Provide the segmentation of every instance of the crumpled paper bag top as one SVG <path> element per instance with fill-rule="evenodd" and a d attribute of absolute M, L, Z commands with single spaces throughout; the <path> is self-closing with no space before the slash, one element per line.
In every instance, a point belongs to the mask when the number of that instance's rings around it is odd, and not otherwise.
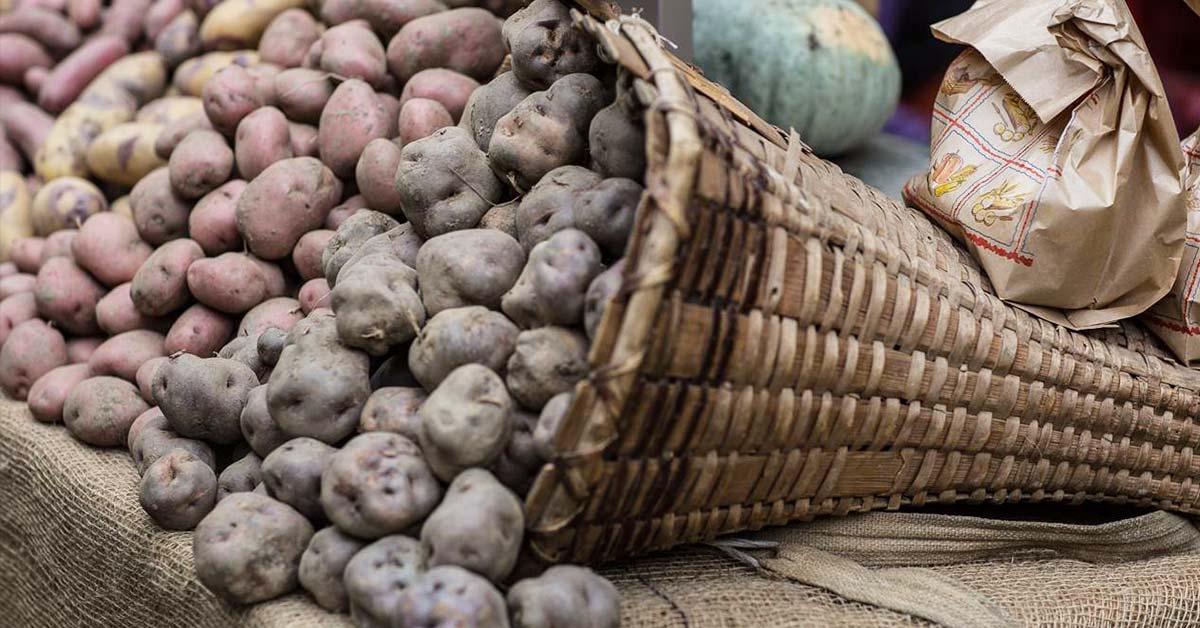
<path fill-rule="evenodd" d="M 980 0 L 965 13 L 932 26 L 937 37 L 971 47 L 950 66 L 934 106 L 930 170 L 913 178 L 905 188 L 905 200 L 929 214 L 973 252 L 1001 297 L 1041 317 L 1075 329 L 1098 328 L 1147 311 L 1171 289 L 1180 263 L 1187 220 L 1182 198 L 1184 159 L 1161 83 L 1142 36 L 1122 0 Z"/>

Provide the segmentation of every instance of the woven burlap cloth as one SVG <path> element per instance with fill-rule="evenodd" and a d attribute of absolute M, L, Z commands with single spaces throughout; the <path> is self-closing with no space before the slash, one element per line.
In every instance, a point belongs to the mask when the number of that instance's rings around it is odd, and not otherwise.
<path fill-rule="evenodd" d="M 1164 512 L 1135 513 L 1059 508 L 1034 510 L 1007 506 L 997 510 L 969 511 L 973 516 L 926 513 L 877 513 L 771 530 L 605 568 L 622 593 L 623 626 L 1039 626 L 1200 626 L 1200 533 L 1190 521 Z M 238 625 L 274 628 L 297 626 L 350 626 L 348 618 L 323 612 L 299 594 L 244 610 L 222 604 L 193 577 L 189 533 L 165 532 L 156 528 L 136 503 L 136 471 L 125 451 L 89 449 L 73 441 L 61 427 L 36 424 L 23 405 L 0 398 L 0 626 L 213 627 Z"/>

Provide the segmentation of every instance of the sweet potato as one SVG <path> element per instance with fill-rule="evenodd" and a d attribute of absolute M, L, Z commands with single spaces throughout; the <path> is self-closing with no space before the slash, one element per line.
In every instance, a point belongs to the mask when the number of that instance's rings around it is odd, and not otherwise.
<path fill-rule="evenodd" d="M 477 8 L 463 8 L 433 14 L 415 19 L 405 24 L 390 42 L 387 49 L 388 68 L 400 80 L 405 83 L 422 70 L 432 68 L 447 68 L 479 80 L 487 79 L 494 75 L 506 55 L 499 21 L 488 11 Z"/>
<path fill-rule="evenodd" d="M 564 76 L 575 73 L 595 73 L 602 65 L 590 36 L 574 25 L 568 6 L 557 0 L 535 0 L 506 20 L 503 27 L 503 42 L 512 55 L 513 72 L 524 84 L 536 89 L 545 89 Z"/>
<path fill-rule="evenodd" d="M 349 79 L 359 79 L 375 88 L 382 88 L 388 70 L 384 47 L 365 20 L 351 20 L 328 29 L 310 50 L 310 55 L 316 54 L 316 68 Z"/>
<path fill-rule="evenodd" d="M 69 433 L 82 442 L 98 447 L 114 447 L 125 443 L 129 429 L 135 419 L 149 408 L 131 382 L 108 376 L 93 376 L 77 384 L 67 396 L 63 409 L 63 421 Z"/>
<path fill-rule="evenodd" d="M 518 242 L 500 231 L 486 229 L 469 229 L 445 234 L 426 241 L 417 255 L 416 268 L 419 277 L 423 302 L 428 315 L 433 316 L 446 309 L 474 305 L 497 309 L 503 295 L 516 281 L 524 264 L 524 253 Z"/>
<path fill-rule="evenodd" d="M 286 297 L 278 297 L 264 301 L 247 312 L 239 324 L 238 335 L 258 335 L 270 327 L 274 327 L 287 331 L 304 318 L 299 300 Z"/>
<path fill-rule="evenodd" d="M 203 85 L 196 85 L 200 81 L 190 82 L 186 77 L 194 77 L 200 72 L 198 60 L 189 66 L 188 59 L 204 59 L 196 57 L 202 50 L 199 34 L 200 21 L 192 10 L 184 10 L 172 18 L 154 38 L 154 48 L 169 66 L 178 68 L 176 86 L 180 86 L 182 81 L 187 81 L 184 85 L 193 88 L 184 92 L 197 97 L 201 92 Z M 227 53 L 210 53 L 214 54 L 229 54 Z"/>
<path fill-rule="evenodd" d="M 19 324 L 37 317 L 37 310 L 36 301 L 32 291 L 12 295 L 0 300 L 0 346 L 2 346 L 10 333 Z"/>
<path fill-rule="evenodd" d="M 415 98 L 407 101 L 401 109 L 398 122 L 399 128 L 399 138 L 402 143 L 407 144 L 429 136 L 439 129 L 452 126 L 454 122 L 450 114 L 442 104 L 434 100 Z"/>
<path fill-rule="evenodd" d="M 601 254 L 598 246 L 580 230 L 566 228 L 535 246 L 521 275 L 513 286 L 502 298 L 501 309 L 515 322 L 526 329 L 550 325 L 571 326 L 578 324 L 584 312 L 585 294 L 591 282 L 601 271 Z"/>
<path fill-rule="evenodd" d="M 438 0 L 328 0 L 320 4 L 320 18 L 327 24 L 339 24 L 358 19 L 367 20 L 376 33 L 386 41 L 396 34 L 404 25 L 417 18 L 444 11 L 447 7 Z"/>
<path fill-rule="evenodd" d="M 322 608 L 332 611 L 346 610 L 348 601 L 346 588 L 343 582 L 343 574 L 350 561 L 367 543 L 350 536 L 333 527 L 327 527 L 314 534 L 301 559 L 299 570 L 299 582 Z"/>
<path fill-rule="evenodd" d="M 416 73 L 405 85 L 400 99 L 402 106 L 410 100 L 419 98 L 437 101 L 444 107 L 456 123 L 461 119 L 464 110 L 473 92 L 480 87 L 479 82 L 472 78 L 454 71 L 441 68 L 430 68 Z"/>
<path fill-rule="evenodd" d="M 504 191 L 503 185 L 488 166 L 487 158 L 478 148 L 466 130 L 455 126 L 440 130 L 425 138 L 407 145 L 402 149 L 401 160 L 396 173 L 396 185 L 401 193 L 403 211 L 419 236 L 428 238 L 457 230 L 473 228 L 492 205 L 500 201 Z"/>
<path fill-rule="evenodd" d="M 130 122 L 117 125 L 106 131 L 96 138 L 89 147 L 86 154 L 87 165 L 92 174 L 103 181 L 124 186 L 133 186 L 150 171 L 165 165 L 165 161 L 159 156 L 155 149 L 158 137 L 162 130 L 162 125 L 153 123 Z"/>
<path fill-rule="evenodd" d="M 57 64 L 44 81 L 38 94 L 38 104 L 45 110 L 52 113 L 59 113 L 75 100 L 89 84 L 94 79 L 106 68 L 129 53 L 129 44 L 125 39 L 115 36 L 103 35 L 89 41 Z"/>
<path fill-rule="evenodd" d="M 278 108 L 268 106 L 256 110 L 248 115 L 238 124 L 235 136 L 235 154 L 238 172 L 244 180 L 252 180 L 272 163 L 293 157 L 290 129 L 286 117 Z"/>
<path fill-rule="evenodd" d="M 107 286 L 114 286 L 131 282 L 138 270 L 154 251 L 141 239 L 135 225 L 131 219 L 109 212 L 103 212 L 89 217 L 71 244 L 72 257 L 77 264 Z"/>
<path fill-rule="evenodd" d="M 192 263 L 204 257 L 203 251 L 197 243 L 188 239 L 179 239 L 167 243 L 161 246 L 151 255 L 134 276 L 131 285 L 131 298 L 140 313 L 150 316 L 163 316 L 186 305 L 192 298 L 187 286 L 187 272 Z"/>
<path fill-rule="evenodd" d="M 341 83 L 334 91 L 321 114 L 318 129 L 319 153 L 323 162 L 339 177 L 353 177 L 356 165 L 364 148 L 372 139 L 386 137 L 394 122 L 390 119 L 376 94 L 368 84 L 356 79 L 351 79 Z"/>
<path fill-rule="evenodd" d="M 216 4 L 205 16 L 200 28 L 200 38 L 205 50 L 233 50 L 253 47 L 257 45 L 261 36 L 275 17 L 287 10 L 302 6 L 304 0 L 225 0 Z"/>
<path fill-rule="evenodd" d="M 401 156 L 401 148 L 389 138 L 377 138 L 370 141 L 364 148 L 357 163 L 355 171 L 355 179 L 360 193 L 365 199 L 367 206 L 376 211 L 395 216 L 401 214 L 402 195 L 395 185 L 395 179 Z"/>
<path fill-rule="evenodd" d="M 107 210 L 107 202 L 102 191 L 89 181 L 74 177 L 61 177 L 46 183 L 34 196 L 31 208 L 31 215 L 35 233 L 45 236 L 62 229 L 77 228 L 91 215 Z"/>
<path fill-rule="evenodd" d="M 171 185 L 175 192 L 182 198 L 192 200 L 198 199 L 229 180 L 233 170 L 235 155 L 223 136 L 215 131 L 201 129 L 192 131 L 179 143 L 171 153 L 168 166 Z"/>
<path fill-rule="evenodd" d="M 238 227 L 251 252 L 264 259 L 273 260 L 289 256 L 300 236 L 321 226 L 329 212 L 341 197 L 342 184 L 332 171 L 317 160 L 310 157 L 299 157 L 274 163 L 248 185 L 238 201 L 237 210 Z"/>
<path fill-rule="evenodd" d="M 359 263 L 342 270 L 330 296 L 331 306 L 337 318 L 337 327 L 342 344 L 361 349 L 374 356 L 383 356 L 395 347 L 407 342 L 415 336 L 425 321 L 425 312 L 416 288 L 417 275 L 415 270 L 387 256 L 379 255 L 362 259 Z"/>
<path fill-rule="evenodd" d="M 336 280 L 342 268 L 362 245 L 370 239 L 398 227 L 399 223 L 391 217 L 377 211 L 365 210 L 356 213 L 345 220 L 330 239 L 322 253 L 323 276 L 328 280 L 331 286 L 336 286 Z"/>
<path fill-rule="evenodd" d="M 151 388 L 155 403 L 161 408 L 173 431 L 183 436 L 221 444 L 229 444 L 241 439 L 240 417 L 251 389 L 260 385 L 253 370 L 244 364 L 224 358 L 201 358 L 185 353 L 174 355 L 155 372 Z"/>
<path fill-rule="evenodd" d="M 95 314 L 96 305 L 105 292 L 104 287 L 68 258 L 56 257 L 47 261 L 38 272 L 35 293 L 39 314 L 69 333 L 80 335 L 92 335 L 100 331 Z"/>
<path fill-rule="evenodd" d="M 278 266 L 257 259 L 247 254 L 230 252 L 211 258 L 199 259 L 190 265 L 187 272 L 188 291 L 200 302 L 218 311 L 229 313 L 244 313 L 269 298 L 282 296 L 285 289 L 284 278 Z"/>
<path fill-rule="evenodd" d="M 146 469 L 139 485 L 139 503 L 151 518 L 161 527 L 168 530 L 192 530 L 210 512 L 216 502 L 218 481 L 213 469 L 197 456 L 184 450 L 176 449 L 160 457 Z"/>
<path fill-rule="evenodd" d="M 98 347 L 89 358 L 88 365 L 94 376 L 109 375 L 135 383 L 138 369 L 146 362 L 154 358 L 164 356 L 164 338 L 162 334 L 148 330 L 132 330 L 111 337 Z"/>
<path fill-rule="evenodd" d="M 321 478 L 320 503 L 325 513 L 338 528 L 360 538 L 375 538 L 398 533 L 421 521 L 434 509 L 441 497 L 441 488 L 421 455 L 421 451 L 415 443 L 400 435 L 386 432 L 371 432 L 355 436 L 340 450 L 333 454 Z"/>
<path fill-rule="evenodd" d="M 306 123 L 317 123 L 324 107 L 334 92 L 334 82 L 328 73 L 308 68 L 292 68 L 281 71 L 274 79 L 274 87 L 276 94 L 276 106 L 283 111 L 290 120 Z"/>
<path fill-rule="evenodd" d="M 259 54 L 251 49 L 231 52 L 220 51 L 212 52 L 196 57 L 188 58 L 178 66 L 173 77 L 173 84 L 182 95 L 195 96 L 202 96 L 205 87 L 217 73 L 227 67 L 235 65 L 244 68 L 259 62 Z M 196 33 L 198 49 L 198 32 L 197 35 Z"/>
<path fill-rule="evenodd" d="M 56 423 L 63 420 L 63 409 L 68 395 L 75 386 L 91 376 L 88 364 L 70 364 L 57 367 L 45 373 L 30 387 L 27 397 L 28 406 L 32 415 L 39 421 L 47 423 Z"/>
<path fill-rule="evenodd" d="M 199 244 L 207 255 L 213 256 L 242 249 L 242 239 L 237 227 L 236 210 L 237 202 L 248 183 L 243 179 L 234 179 L 223 184 L 197 201 L 188 217 L 188 231 L 191 238 Z"/>
<path fill-rule="evenodd" d="M 258 42 L 260 60 L 286 68 L 294 68 L 300 66 L 312 44 L 321 36 L 321 27 L 308 11 L 298 8 L 290 8 L 276 15 L 267 26 Z"/>
<path fill-rule="evenodd" d="M 500 376 L 486 367 L 478 364 L 468 364 L 456 368 L 447 375 L 420 408 L 421 428 L 419 442 L 426 461 L 440 480 L 449 481 L 461 472 L 472 467 L 484 467 L 498 459 L 509 440 L 513 427 L 513 402 Z"/>
<path fill-rule="evenodd" d="M 335 231 L 324 229 L 318 229 L 307 233 L 299 239 L 292 253 L 293 264 L 302 279 L 309 280 L 316 278 L 324 277 L 324 270 L 321 259 L 328 243 L 335 235 Z"/>
<path fill-rule="evenodd" d="M 191 203 L 177 194 L 171 183 L 169 167 L 160 167 L 150 173 L 136 184 L 130 194 L 130 202 L 134 222 L 142 239 L 152 246 L 158 246 L 173 240 L 186 237 Z"/>
<path fill-rule="evenodd" d="M 25 400 L 31 386 L 40 378 L 53 369 L 68 364 L 64 338 L 59 331 L 39 319 L 30 319 L 15 326 L 8 334 L 0 350 L 0 386 L 9 397 L 18 400 Z"/>
<path fill-rule="evenodd" d="M 204 357 L 215 354 L 235 331 L 237 321 L 228 315 L 197 303 L 184 310 L 174 322 L 167 334 L 164 343 L 164 349 L 167 354 L 173 354 L 181 351 Z"/>
<path fill-rule="evenodd" d="M 583 335 L 569 329 L 558 327 L 544 327 L 522 332 L 518 337 L 514 351 L 508 362 L 506 381 L 510 393 L 523 407 L 539 412 L 551 398 L 561 393 L 570 391 L 579 380 L 586 376 L 589 368 L 587 359 L 588 343 Z"/>
<path fill-rule="evenodd" d="M 502 375 L 519 333 L 518 328 L 502 314 L 477 306 L 444 310 L 430 318 L 410 347 L 408 354 L 409 370 L 426 390 L 434 390 L 452 370 L 466 364 L 480 364 Z"/>
<path fill-rule="evenodd" d="M 23 177 L 17 171 L 0 171 L 0 260 L 8 260 L 13 243 L 19 239 L 34 236 L 34 229 L 31 207 L 31 195 Z"/>
<path fill-rule="evenodd" d="M 32 68 L 48 68 L 54 66 L 54 61 L 41 45 L 36 41 L 24 35 L 15 33 L 0 33 L 0 48 L 6 52 L 0 58 L 0 82 L 19 85 L 28 70 Z"/>

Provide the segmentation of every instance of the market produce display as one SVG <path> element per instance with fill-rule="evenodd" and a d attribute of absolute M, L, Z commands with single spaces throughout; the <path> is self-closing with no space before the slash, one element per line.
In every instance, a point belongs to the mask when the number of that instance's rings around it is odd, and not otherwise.
<path fill-rule="evenodd" d="M 76 439 L 96 447 L 127 447 L 142 477 L 138 497 L 149 518 L 167 530 L 194 530 L 195 565 L 200 581 L 230 602 L 250 604 L 302 589 L 328 610 L 349 611 L 360 625 L 616 626 L 619 614 L 614 587 L 583 566 L 545 569 L 523 553 L 523 496 L 553 452 L 549 442 L 588 366 L 589 336 L 620 283 L 620 263 L 643 189 L 645 150 L 638 105 L 559 0 L 525 2 L 408 0 L 357 2 L 120 0 L 52 6 L 23 2 L 1 16 L 0 219 L 0 384 L 7 396 L 27 401 L 39 422 L 62 423 Z"/>

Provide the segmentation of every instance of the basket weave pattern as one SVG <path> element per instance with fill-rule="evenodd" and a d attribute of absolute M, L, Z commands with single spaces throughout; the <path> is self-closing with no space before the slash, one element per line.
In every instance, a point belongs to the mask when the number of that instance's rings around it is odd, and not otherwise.
<path fill-rule="evenodd" d="M 1200 512 L 1200 459 L 1192 454 L 1200 438 L 1200 374 L 1174 364 L 1135 327 L 1083 335 L 1046 323 L 997 299 L 974 262 L 929 220 L 852 178 L 755 117 L 729 96 L 669 56 L 644 21 L 579 18 L 607 55 L 643 82 L 637 87 L 647 107 L 647 189 L 626 263 L 625 289 L 608 311 L 592 346 L 593 376 L 581 384 L 555 444 L 560 455 L 540 475 L 526 503 L 535 552 L 547 559 L 596 562 L 818 516 L 962 501 L 1103 501 L 1149 505 L 1187 512 Z"/>

